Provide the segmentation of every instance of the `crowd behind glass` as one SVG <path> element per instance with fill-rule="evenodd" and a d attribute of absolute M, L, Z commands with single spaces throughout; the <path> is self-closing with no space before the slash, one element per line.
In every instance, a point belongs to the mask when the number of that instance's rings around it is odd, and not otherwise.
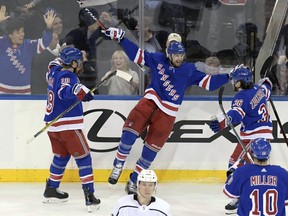
<path fill-rule="evenodd" d="M 204 0 L 192 0 L 166 1 L 145 0 L 143 5 L 139 4 L 139 0 L 133 0 L 103 1 L 91 0 L 84 2 L 93 14 L 107 26 L 116 26 L 126 31 L 125 36 L 138 43 L 140 47 L 150 52 L 165 52 L 167 38 L 170 33 L 175 32 L 181 35 L 183 44 L 186 48 L 186 61 L 195 63 L 196 67 L 207 74 L 228 73 L 235 65 L 243 63 L 253 69 L 260 49 L 265 36 L 265 32 L 276 0 L 265 0 L 233 1 L 240 3 L 236 5 L 225 4 L 230 1 Z M 45 28 L 44 15 L 51 11 L 55 12 L 52 41 L 45 51 L 33 57 L 31 64 L 31 94 L 46 94 L 45 75 L 47 71 L 48 63 L 58 57 L 61 45 L 72 45 L 88 53 L 88 61 L 85 66 L 85 71 L 79 78 L 87 87 L 92 88 L 112 70 L 118 67 L 122 70 L 130 71 L 136 81 L 129 90 L 118 92 L 113 89 L 113 85 L 124 85 L 123 82 L 115 81 L 98 89 L 97 94 L 142 95 L 145 87 L 149 84 L 149 68 L 145 68 L 145 74 L 133 62 L 129 62 L 125 53 L 118 53 L 121 48 L 118 44 L 105 39 L 100 27 L 76 1 L 66 0 L 0 0 L 0 6 L 6 6 L 6 15 L 12 19 L 17 18 L 24 22 L 25 38 L 32 39 L 42 38 L 42 33 Z M 286 45 L 288 41 L 288 27 L 284 24 L 277 40 L 274 52 L 275 60 L 269 76 L 274 85 L 273 95 L 287 95 L 287 58 Z M 217 92 L 208 92 L 194 86 L 187 91 L 185 95 L 217 95 Z M 6 20 L 0 23 L 0 36 L 8 35 L 9 22 Z M 234 94 L 232 88 L 227 85 L 227 94 Z"/>

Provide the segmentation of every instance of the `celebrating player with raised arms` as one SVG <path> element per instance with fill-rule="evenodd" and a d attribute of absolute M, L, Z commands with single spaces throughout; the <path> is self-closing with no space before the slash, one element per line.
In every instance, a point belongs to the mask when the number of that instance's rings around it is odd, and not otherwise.
<path fill-rule="evenodd" d="M 269 215 L 278 216 L 285 216 L 285 205 L 288 206 L 288 174 L 286 170 L 279 166 L 269 164 L 269 160 L 271 149 L 270 143 L 266 139 L 260 138 L 252 141 L 251 148 L 252 158 L 255 164 L 245 164 L 244 166 L 237 168 L 233 174 L 229 176 L 225 184 L 223 192 L 229 197 L 239 199 L 239 204 L 237 214 L 243 216 L 250 216 L 254 215 L 265 216 Z"/>
<path fill-rule="evenodd" d="M 224 74 L 211 76 L 197 70 L 193 63 L 187 63 L 184 61 L 186 52 L 183 44 L 177 41 L 171 41 L 168 46 L 166 55 L 160 52 L 150 53 L 141 49 L 135 44 L 128 39 L 124 37 L 125 32 L 121 29 L 111 27 L 104 31 L 105 35 L 119 43 L 122 47 L 130 59 L 139 65 L 149 67 L 151 72 L 151 82 L 145 91 L 145 95 L 131 111 L 124 124 L 123 131 L 116 155 L 113 164 L 113 169 L 108 180 L 110 184 L 116 184 L 122 172 L 123 166 L 130 151 L 137 138 L 147 129 L 147 134 L 145 138 L 142 153 L 136 164 L 135 170 L 131 174 L 126 186 L 126 190 L 128 194 L 134 193 L 138 190 L 136 183 L 138 174 L 143 170 L 148 169 L 165 143 L 169 136 L 171 131 L 179 108 L 182 102 L 185 91 L 190 85 L 197 85 L 207 90 L 214 90 L 225 84 L 229 81 L 229 74 Z"/>
<path fill-rule="evenodd" d="M 239 65 L 234 68 L 230 74 L 232 80 L 232 84 L 237 93 L 233 99 L 231 109 L 226 113 L 233 125 L 235 125 L 241 122 L 240 137 L 241 141 L 248 151 L 251 144 L 251 140 L 259 138 L 273 139 L 272 130 L 272 124 L 267 106 L 267 102 L 269 99 L 272 87 L 272 84 L 268 77 L 260 80 L 258 85 L 252 83 L 252 73 L 249 68 L 243 65 Z M 246 152 L 239 142 L 235 148 L 231 156 L 230 156 L 228 168 L 232 166 L 237 162 L 244 158 L 246 162 L 249 162 Z M 213 117 L 214 120 L 210 123 L 210 128 L 216 133 L 224 128 L 228 127 L 228 123 L 223 114 Z M 238 201 L 237 199 L 232 201 L 224 207 L 228 212 L 237 210 Z M 230 169 L 228 169 L 227 176 L 231 175 Z M 243 165 L 242 161 L 238 165 L 239 166 Z"/>

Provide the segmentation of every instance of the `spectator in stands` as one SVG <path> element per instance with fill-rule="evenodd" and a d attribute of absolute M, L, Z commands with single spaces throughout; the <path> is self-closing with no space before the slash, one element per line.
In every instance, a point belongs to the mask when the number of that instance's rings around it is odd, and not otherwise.
<path fill-rule="evenodd" d="M 41 0 L 15 0 L 14 7 L 15 15 L 18 16 L 22 16 L 27 17 L 25 16 L 30 16 L 34 13 L 34 9 L 40 2 L 41 4 Z"/>
<path fill-rule="evenodd" d="M 156 37 L 156 29 L 152 28 L 154 27 L 154 21 L 152 17 L 150 17 L 146 16 L 145 18 L 144 16 L 144 39 L 143 37 L 144 43 L 144 49 L 148 51 L 148 52 L 152 52 L 161 51 L 162 49 L 162 48 Z M 140 24 L 138 20 L 137 26 L 135 28 L 138 33 L 138 37 L 139 36 L 139 32 Z"/>
<path fill-rule="evenodd" d="M 285 64 L 279 65 L 279 76 L 278 74 L 279 85 L 277 89 L 277 95 L 286 95 L 288 94 L 287 90 L 288 91 L 287 87 L 288 83 L 288 72 L 286 62 Z"/>
<path fill-rule="evenodd" d="M 220 72 L 220 63 L 219 59 L 215 56 L 211 56 L 205 59 L 205 63 L 203 62 L 196 62 L 195 64 L 196 68 L 200 71 L 202 71 L 210 75 L 217 74 L 221 73 Z"/>
<path fill-rule="evenodd" d="M 256 25 L 252 23 L 246 23 L 239 26 L 236 32 L 236 38 L 238 39 L 238 43 L 232 48 L 236 55 L 238 59 L 238 61 L 250 66 L 251 68 L 255 65 L 253 65 L 253 60 L 256 60 L 257 57 L 262 44 L 257 36 L 258 29 Z"/>
<path fill-rule="evenodd" d="M 111 95 L 135 95 L 138 93 L 139 87 L 139 77 L 136 71 L 131 70 L 128 57 L 124 51 L 120 50 L 119 51 L 115 51 L 112 56 L 111 65 L 111 70 L 106 73 L 101 80 L 102 81 L 114 71 L 116 70 L 120 70 L 126 73 L 127 73 L 127 79 L 124 79 L 118 76 L 113 76 L 104 83 L 104 85 L 108 86 L 108 94 Z"/>
<path fill-rule="evenodd" d="M 13 94 L 31 94 L 31 86 L 30 81 L 32 60 L 34 56 L 44 51 L 49 45 L 52 39 L 52 24 L 54 20 L 55 16 L 54 11 L 49 11 L 44 17 L 47 29 L 43 33 L 42 38 L 35 40 L 25 39 L 24 24 L 18 19 L 11 19 L 7 20 L 6 26 L 6 30 L 8 34 L 0 38 L 0 93 Z M 6 10 L 5 6 L 1 6 L 0 13 L 0 23 L 8 18 L 5 16 Z"/>
<path fill-rule="evenodd" d="M 148 51 L 149 52 L 154 52 L 163 50 L 158 41 L 156 37 L 156 33 L 154 27 L 154 21 L 152 17 L 150 17 L 146 16 L 145 18 L 144 16 L 144 39 L 143 37 L 144 43 L 144 49 Z M 145 70 L 145 74 L 144 87 L 146 88 L 149 84 L 151 80 L 151 78 L 150 69 L 146 67 Z M 137 31 L 137 35 L 139 38 L 140 23 L 138 20 L 135 30 Z"/>
<path fill-rule="evenodd" d="M 86 52 L 88 60 L 84 66 L 84 73 L 79 76 L 80 81 L 89 88 L 93 88 L 96 84 L 97 75 L 96 56 L 96 41 L 98 37 L 102 37 L 101 31 L 101 27 L 83 7 L 79 12 L 78 16 L 79 22 L 79 28 L 73 30 L 68 33 L 63 41 L 68 45 L 74 45 L 74 47 Z M 93 15 L 99 19 L 99 21 L 107 25 L 111 23 L 111 18 L 109 14 L 103 11 L 99 17 L 97 10 L 93 8 L 88 8 Z"/>
<path fill-rule="evenodd" d="M 53 32 L 52 40 L 48 47 L 41 54 L 37 55 L 33 58 L 32 67 L 31 86 L 32 94 L 46 94 L 47 92 L 47 86 L 46 77 L 47 67 L 48 63 L 56 58 L 59 54 L 60 49 L 60 45 L 59 41 L 61 38 L 62 31 L 63 29 L 63 25 L 61 15 L 56 12 L 55 9 L 49 7 L 49 8 L 46 9 L 45 14 L 50 10 L 54 11 L 56 15 L 54 20 L 52 24 L 52 28 Z"/>
<path fill-rule="evenodd" d="M 41 26 L 45 25 L 45 24 L 42 19 L 43 10 L 42 5 L 42 0 L 15 0 L 14 2 L 13 9 L 14 7 L 15 17 L 16 17 L 20 19 L 24 22 L 24 28 L 26 31 L 26 37 L 33 39 L 41 38 L 43 27 Z"/>

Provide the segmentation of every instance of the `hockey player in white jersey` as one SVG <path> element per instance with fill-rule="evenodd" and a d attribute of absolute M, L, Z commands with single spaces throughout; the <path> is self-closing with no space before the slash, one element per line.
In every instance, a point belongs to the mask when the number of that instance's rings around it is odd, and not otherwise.
<path fill-rule="evenodd" d="M 137 193 L 124 196 L 118 200 L 111 216 L 123 216 L 127 215 L 147 216 L 145 215 L 154 216 L 172 216 L 170 209 L 170 205 L 164 200 L 157 197 L 153 196 L 156 191 L 157 185 L 157 178 L 156 173 L 152 170 L 142 170 L 138 176 L 137 183 Z"/>
<path fill-rule="evenodd" d="M 113 169 L 108 180 L 109 184 L 116 184 L 122 172 L 123 166 L 137 138 L 147 129 L 147 134 L 144 139 L 144 143 L 141 155 L 137 161 L 135 168 L 128 181 L 125 189 L 128 194 L 133 193 L 137 191 L 136 183 L 138 174 L 143 170 L 148 169 L 156 157 L 158 152 L 162 149 L 172 130 L 177 113 L 181 105 L 186 89 L 190 86 L 197 85 L 207 90 L 211 91 L 215 90 L 229 81 L 229 74 L 208 75 L 203 72 L 197 70 L 194 64 L 185 62 L 185 57 L 186 51 L 182 43 L 178 42 L 180 38 L 173 39 L 168 45 L 166 55 L 161 52 L 151 53 L 141 49 L 135 44 L 128 39 L 124 37 L 125 32 L 121 29 L 111 27 L 104 31 L 105 35 L 119 43 L 131 60 L 140 65 L 149 67 L 151 72 L 151 82 L 145 91 L 144 96 L 132 110 L 129 114 L 124 124 L 122 134 L 116 155 L 113 164 Z"/>

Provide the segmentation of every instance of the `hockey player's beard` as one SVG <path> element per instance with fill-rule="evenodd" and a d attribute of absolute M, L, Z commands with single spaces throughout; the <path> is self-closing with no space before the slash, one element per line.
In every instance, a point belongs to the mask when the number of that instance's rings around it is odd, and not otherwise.
<path fill-rule="evenodd" d="M 178 68 L 182 65 L 183 61 L 181 60 L 177 61 L 173 61 L 175 62 L 171 61 L 170 60 L 170 64 L 174 67 Z"/>

